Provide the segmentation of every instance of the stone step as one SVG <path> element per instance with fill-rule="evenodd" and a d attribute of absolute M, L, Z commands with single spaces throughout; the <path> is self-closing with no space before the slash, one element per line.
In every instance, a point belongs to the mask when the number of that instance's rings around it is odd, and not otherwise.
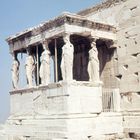
<path fill-rule="evenodd" d="M 13 125 L 26 125 L 30 126 L 31 125 L 35 125 L 44 127 L 45 125 L 45 127 L 62 126 L 62 127 L 67 125 L 65 124 L 67 123 L 65 119 L 55 119 L 57 118 L 53 119 L 45 119 L 47 118 L 38 120 L 32 119 L 27 119 L 23 120 L 19 119 L 14 120 L 10 120 L 7 124 L 8 126 L 8 124 Z"/>
<path fill-rule="evenodd" d="M 137 139 L 129 138 L 125 138 L 123 139 L 120 140 L 135 140 Z M 119 140 L 121 139 L 117 139 L 115 140 Z"/>
<path fill-rule="evenodd" d="M 19 131 L 26 130 L 30 129 L 34 131 L 49 131 L 47 130 L 51 131 L 55 131 L 58 132 L 56 131 L 60 132 L 58 131 L 65 132 L 67 131 L 67 127 L 63 126 L 48 126 L 34 125 L 7 125 L 6 128 L 6 130 L 8 130 L 12 131 L 10 130 L 14 131 L 12 130 Z"/>
<path fill-rule="evenodd" d="M 36 138 L 37 139 L 38 138 L 40 140 L 39 138 L 45 138 L 45 140 L 51 140 L 55 138 L 65 138 L 66 136 L 66 134 L 59 132 L 54 132 L 56 131 L 53 132 L 46 131 L 42 132 L 35 132 L 31 134 L 33 135 L 30 135 L 26 133 L 18 133 L 16 132 L 8 134 L 15 137 L 24 137 L 29 139 L 30 140 L 30 138 Z"/>
<path fill-rule="evenodd" d="M 32 126 L 26 125 L 9 125 L 7 126 L 6 127 L 6 134 L 16 136 L 22 136 L 37 137 L 44 137 L 48 139 L 55 138 L 59 138 L 66 137 L 66 131 L 65 127 L 59 126 L 55 127 L 57 126 L 51 127 L 46 127 L 42 126 L 44 127 L 33 125 Z"/>

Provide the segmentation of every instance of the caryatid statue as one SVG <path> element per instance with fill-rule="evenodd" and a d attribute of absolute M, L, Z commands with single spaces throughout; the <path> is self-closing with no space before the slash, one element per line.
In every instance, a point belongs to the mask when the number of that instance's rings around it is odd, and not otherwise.
<path fill-rule="evenodd" d="M 41 83 L 42 85 L 46 85 L 46 84 L 50 83 L 50 52 L 48 46 L 48 42 L 45 40 L 43 43 L 43 47 L 44 51 L 42 52 L 40 60 L 41 62 L 40 71 L 39 69 L 39 74 L 41 79 Z"/>
<path fill-rule="evenodd" d="M 27 51 L 27 53 L 28 57 L 27 55 L 25 65 L 26 75 L 27 83 L 29 87 L 32 87 L 33 85 L 33 73 L 35 69 L 35 62 L 33 57 L 30 53 L 28 49 Z"/>
<path fill-rule="evenodd" d="M 98 52 L 96 46 L 96 41 L 93 37 L 91 40 L 91 49 L 89 51 L 89 60 L 88 67 L 89 81 L 94 82 L 96 82 L 100 80 L 99 77 L 99 65 Z"/>
<path fill-rule="evenodd" d="M 74 48 L 70 41 L 70 36 L 69 34 L 65 34 L 63 38 L 65 44 L 64 45 L 62 48 L 62 54 L 61 67 L 62 77 L 64 81 L 72 81 L 73 79 L 73 60 Z"/>
<path fill-rule="evenodd" d="M 19 76 L 19 68 L 20 64 L 17 58 L 17 56 L 14 52 L 13 54 L 13 62 L 11 70 L 12 74 L 12 80 L 13 88 L 16 89 L 18 88 Z"/>

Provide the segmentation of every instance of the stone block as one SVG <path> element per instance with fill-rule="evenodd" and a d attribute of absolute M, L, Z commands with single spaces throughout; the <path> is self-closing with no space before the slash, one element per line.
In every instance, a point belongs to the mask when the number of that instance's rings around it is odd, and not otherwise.
<path fill-rule="evenodd" d="M 140 53 L 140 47 L 139 46 L 134 44 L 133 46 L 128 46 L 127 49 L 127 54 L 130 55 L 134 55 L 138 53 Z"/>
<path fill-rule="evenodd" d="M 137 17 L 137 19 L 140 15 L 140 8 L 138 6 L 134 7 L 134 9 L 132 11 L 132 17 Z"/>
<path fill-rule="evenodd" d="M 132 17 L 132 20 L 134 20 L 135 24 L 138 25 L 140 24 L 140 20 L 139 15 L 137 16 Z"/>
<path fill-rule="evenodd" d="M 140 46 L 140 34 L 138 34 L 135 38 L 135 43 L 138 43 L 135 45 Z M 139 24 L 140 24 L 140 23 L 139 22 Z M 139 53 L 140 53 L 140 52 L 139 51 Z"/>
<path fill-rule="evenodd" d="M 8 137 L 5 132 L 5 126 L 1 124 L 0 125 L 0 140 L 9 140 Z"/>
<path fill-rule="evenodd" d="M 73 85 L 75 86 L 70 86 L 68 90 L 69 94 L 68 102 L 67 102 L 69 113 L 97 113 L 101 112 L 102 108 L 102 105 L 101 100 L 102 102 L 101 96 L 102 98 L 101 92 L 102 92 L 100 88 L 98 87 L 93 87 L 95 88 L 91 87 L 82 86 L 76 85 L 78 86 Z"/>
<path fill-rule="evenodd" d="M 0 134 L 0 140 L 9 140 L 8 137 L 9 136 L 3 135 Z"/>
<path fill-rule="evenodd" d="M 137 74 L 140 70 L 140 63 L 133 61 L 135 62 L 133 62 L 129 64 L 128 73 L 131 74 L 132 74 L 136 77 L 138 77 L 138 74 Z"/>
<path fill-rule="evenodd" d="M 129 92 L 129 91 L 133 92 L 137 92 L 139 89 L 139 77 L 134 74 L 128 74 L 130 75 L 126 75 L 122 76 L 121 80 L 120 81 L 120 92 Z"/>
<path fill-rule="evenodd" d="M 136 25 L 131 27 L 130 25 L 129 27 L 125 29 L 125 37 L 129 39 L 136 37 L 139 33 L 140 35 L 139 30 L 140 32 L 140 25 Z"/>
<path fill-rule="evenodd" d="M 118 24 L 119 28 L 123 30 L 124 29 L 128 28 L 129 27 L 135 26 L 135 23 L 133 19 L 131 19 L 131 11 L 129 11 L 129 15 L 128 15 L 129 16 L 124 15 L 121 17 L 120 18 L 118 22 Z M 128 18 L 126 20 L 124 17 L 125 16 Z M 125 13 L 127 14 L 127 12 Z M 123 14 L 123 13 L 122 12 L 122 14 Z"/>
<path fill-rule="evenodd" d="M 124 75 L 127 71 L 128 70 L 124 67 L 125 66 L 121 64 L 121 65 L 118 66 L 118 72 L 120 75 Z"/>
<path fill-rule="evenodd" d="M 116 140 L 119 139 L 119 140 L 125 138 L 125 134 L 123 133 L 118 133 L 115 135 L 116 139 Z"/>
<path fill-rule="evenodd" d="M 130 55 L 130 58 L 129 59 L 125 59 L 123 60 L 122 58 L 122 62 L 120 61 L 121 62 L 118 67 L 119 74 L 120 73 L 123 77 L 124 78 L 126 77 L 124 76 L 131 75 L 132 75 L 136 77 L 138 75 L 136 74 L 139 70 L 139 64 L 137 62 L 137 58 L 135 58 L 133 59 Z"/>
<path fill-rule="evenodd" d="M 107 24 L 114 25 L 114 26 L 117 25 L 118 21 L 117 22 L 118 18 L 116 18 L 116 16 L 118 13 L 118 11 L 120 11 L 122 7 L 122 5 L 116 5 L 115 7 L 113 6 L 114 7 L 100 9 L 100 11 L 94 13 L 94 12 L 89 14 L 88 16 L 87 14 L 87 17 L 97 22 L 99 22 Z M 113 13 L 115 14 L 112 14 Z"/>
<path fill-rule="evenodd" d="M 138 93 L 134 93 L 130 92 L 128 93 L 126 93 L 122 94 L 121 103 L 121 109 L 124 111 L 140 111 L 140 104 L 139 99 L 140 101 L 140 95 Z"/>
<path fill-rule="evenodd" d="M 113 113 L 109 112 L 111 113 L 102 113 L 101 116 L 97 118 L 96 125 L 96 129 L 94 133 L 97 134 L 108 134 L 121 133 L 123 132 L 122 119 L 122 118 L 121 114 L 117 113 Z M 106 127 L 103 127 L 104 126 Z"/>
<path fill-rule="evenodd" d="M 91 117 L 93 118 L 88 117 L 88 115 L 86 115 L 85 118 L 78 118 L 76 117 L 72 119 L 68 119 L 67 121 L 68 131 L 68 137 L 75 137 L 80 136 L 84 137 L 87 136 L 91 136 L 95 130 L 96 128 L 96 123 L 95 125 L 96 119 L 96 117 Z"/>
<path fill-rule="evenodd" d="M 124 4 L 124 7 L 126 7 L 130 9 L 132 9 L 132 8 L 137 6 L 140 5 L 140 1 L 138 0 L 132 0 L 134 1 L 129 0 L 128 2 L 127 0 Z"/>
<path fill-rule="evenodd" d="M 124 132 L 129 133 L 139 133 L 140 131 L 140 125 L 139 118 L 140 120 L 140 115 L 136 114 L 137 115 L 127 114 L 129 115 L 124 115 L 123 128 L 124 126 Z"/>
<path fill-rule="evenodd" d="M 121 37 L 120 36 L 122 37 L 118 40 L 117 41 L 117 46 L 120 47 L 125 47 L 123 46 L 125 39 L 126 41 L 125 35 L 124 37 L 125 31 L 124 29 L 121 29 L 116 32 L 117 37 Z"/>
<path fill-rule="evenodd" d="M 126 47 L 121 47 L 123 48 L 118 48 L 117 51 L 118 57 L 126 56 L 127 55 L 127 51 Z"/>
<path fill-rule="evenodd" d="M 88 139 L 91 140 L 105 140 L 105 135 L 94 135 L 96 136 L 92 136 Z"/>
<path fill-rule="evenodd" d="M 22 90 L 22 94 L 21 95 L 21 90 L 19 93 L 11 95 L 11 100 L 12 108 L 11 112 L 12 115 L 25 116 L 33 114 L 49 114 L 47 115 L 56 114 L 75 113 L 88 113 L 101 112 L 101 89 L 100 87 L 84 86 L 89 84 L 90 83 L 86 83 L 81 86 L 81 85 L 76 83 L 75 85 L 64 85 L 63 88 L 59 85 L 60 87 L 47 88 L 43 89 L 37 89 L 31 92 L 27 93 L 25 93 L 29 91 Z"/>
<path fill-rule="evenodd" d="M 137 62 L 137 58 L 131 55 L 128 55 L 120 57 L 118 59 L 118 65 L 126 65 L 127 64 L 128 65 L 132 63 L 136 63 Z"/>

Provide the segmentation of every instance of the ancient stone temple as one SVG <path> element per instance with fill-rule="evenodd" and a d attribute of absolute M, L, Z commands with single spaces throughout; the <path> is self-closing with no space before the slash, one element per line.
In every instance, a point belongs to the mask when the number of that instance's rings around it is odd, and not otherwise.
<path fill-rule="evenodd" d="M 140 66 L 139 58 L 140 50 L 140 1 L 138 0 L 110 0 L 91 8 L 81 11 L 78 14 L 64 13 L 56 18 L 24 31 L 8 38 L 7 41 L 10 47 L 10 52 L 13 58 L 12 71 L 12 80 L 13 88 L 10 92 L 11 102 L 11 113 L 5 125 L 5 133 L 7 140 L 83 140 L 106 139 L 110 136 L 114 139 L 123 139 L 125 136 L 133 138 L 137 138 L 140 131 L 140 103 L 138 102 L 140 97 Z"/>

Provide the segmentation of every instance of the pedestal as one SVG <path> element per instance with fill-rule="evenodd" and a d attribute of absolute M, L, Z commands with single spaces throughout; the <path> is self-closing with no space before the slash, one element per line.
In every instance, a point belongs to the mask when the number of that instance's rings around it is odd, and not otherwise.
<path fill-rule="evenodd" d="M 71 83 L 61 82 L 44 86 L 36 87 L 28 89 L 24 89 L 13 91 L 11 93 L 11 114 L 7 122 L 6 127 L 6 133 L 12 138 L 9 140 L 18 140 L 16 139 L 22 140 L 26 139 L 31 140 L 53 140 L 60 139 L 81 140 L 85 140 L 90 137 L 96 134 L 96 133 L 100 134 L 104 134 L 104 129 L 99 130 L 101 127 L 106 128 L 102 124 L 103 121 L 106 124 L 104 117 L 101 115 L 102 109 L 102 83 L 79 82 L 73 81 Z M 116 129 L 113 133 L 118 132 L 118 129 Z M 109 133 L 110 127 L 108 132 L 106 129 L 105 133 Z M 122 120 L 118 119 L 117 123 L 121 121 Z M 110 120 L 108 124 L 110 126 Z"/>

